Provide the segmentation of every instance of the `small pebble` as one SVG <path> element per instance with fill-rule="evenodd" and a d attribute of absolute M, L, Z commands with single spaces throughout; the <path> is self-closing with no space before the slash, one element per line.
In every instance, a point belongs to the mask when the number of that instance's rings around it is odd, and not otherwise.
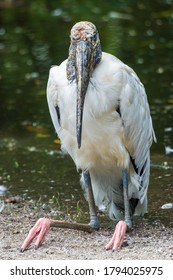
<path fill-rule="evenodd" d="M 173 207 L 173 203 L 167 203 L 163 205 L 162 204 L 161 209 L 172 209 Z"/>

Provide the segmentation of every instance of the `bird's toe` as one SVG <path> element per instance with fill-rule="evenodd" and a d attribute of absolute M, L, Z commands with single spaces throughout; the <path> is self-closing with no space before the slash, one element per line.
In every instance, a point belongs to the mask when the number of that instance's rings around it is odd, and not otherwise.
<path fill-rule="evenodd" d="M 124 239 L 127 228 L 127 226 L 126 222 L 122 221 L 119 221 L 117 225 L 116 226 L 114 233 L 111 239 L 107 245 L 105 247 L 106 250 L 108 250 L 112 248 L 113 248 L 113 251 L 116 251 L 122 246 Z"/>
<path fill-rule="evenodd" d="M 42 244 L 48 231 L 49 231 L 50 225 L 50 220 L 46 218 L 40 218 L 36 223 L 31 229 L 28 235 L 23 243 L 21 247 L 20 252 L 24 252 L 27 248 L 32 242 L 35 237 L 37 236 L 37 238 L 35 246 L 38 247 Z"/>

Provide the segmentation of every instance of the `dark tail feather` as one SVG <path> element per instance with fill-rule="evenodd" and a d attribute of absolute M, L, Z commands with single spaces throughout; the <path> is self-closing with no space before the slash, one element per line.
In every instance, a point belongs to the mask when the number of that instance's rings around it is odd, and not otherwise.
<path fill-rule="evenodd" d="M 134 214 L 136 206 L 137 206 L 139 199 L 135 198 L 131 198 L 130 201 L 130 211 L 132 215 Z"/>

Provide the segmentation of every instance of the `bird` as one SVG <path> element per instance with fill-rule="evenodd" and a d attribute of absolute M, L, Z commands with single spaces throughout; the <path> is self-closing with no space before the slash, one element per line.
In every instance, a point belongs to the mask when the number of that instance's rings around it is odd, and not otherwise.
<path fill-rule="evenodd" d="M 132 227 L 133 216 L 143 216 L 147 211 L 147 194 L 150 172 L 150 149 L 152 144 L 156 139 L 153 127 L 148 100 L 144 86 L 133 69 L 128 66 L 115 56 L 102 51 L 99 35 L 96 27 L 92 22 L 80 21 L 71 28 L 69 53 L 68 58 L 59 65 L 51 67 L 47 85 L 47 98 L 50 115 L 56 132 L 61 142 L 61 150 L 72 158 L 80 175 L 80 182 L 88 202 L 90 219 L 89 228 L 96 230 L 100 228 L 97 208 L 107 213 L 111 220 L 115 221 L 115 230 L 110 240 L 105 246 L 106 250 L 111 249 L 115 251 L 121 248 L 128 228 Z M 36 242 L 37 247 L 43 242 L 50 227 L 56 221 L 41 217 L 31 231 L 21 247 L 22 252 L 27 248 L 34 238 L 38 235 Z"/>

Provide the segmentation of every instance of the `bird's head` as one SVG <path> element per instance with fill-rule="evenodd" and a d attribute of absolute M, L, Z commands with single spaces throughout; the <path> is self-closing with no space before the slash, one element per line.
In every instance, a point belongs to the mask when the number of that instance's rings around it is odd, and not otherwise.
<path fill-rule="evenodd" d="M 83 110 L 85 97 L 90 79 L 95 68 L 98 63 L 100 62 L 102 53 L 101 51 L 101 47 L 98 33 L 95 25 L 90 22 L 84 21 L 77 23 L 72 27 L 71 32 L 70 39 L 71 37 L 71 42 L 69 50 L 69 55 L 67 65 L 67 79 L 70 81 L 76 79 L 77 87 L 77 93 L 76 126 L 76 130 L 78 147 L 79 149 L 81 145 L 82 131 L 82 126 Z"/>

